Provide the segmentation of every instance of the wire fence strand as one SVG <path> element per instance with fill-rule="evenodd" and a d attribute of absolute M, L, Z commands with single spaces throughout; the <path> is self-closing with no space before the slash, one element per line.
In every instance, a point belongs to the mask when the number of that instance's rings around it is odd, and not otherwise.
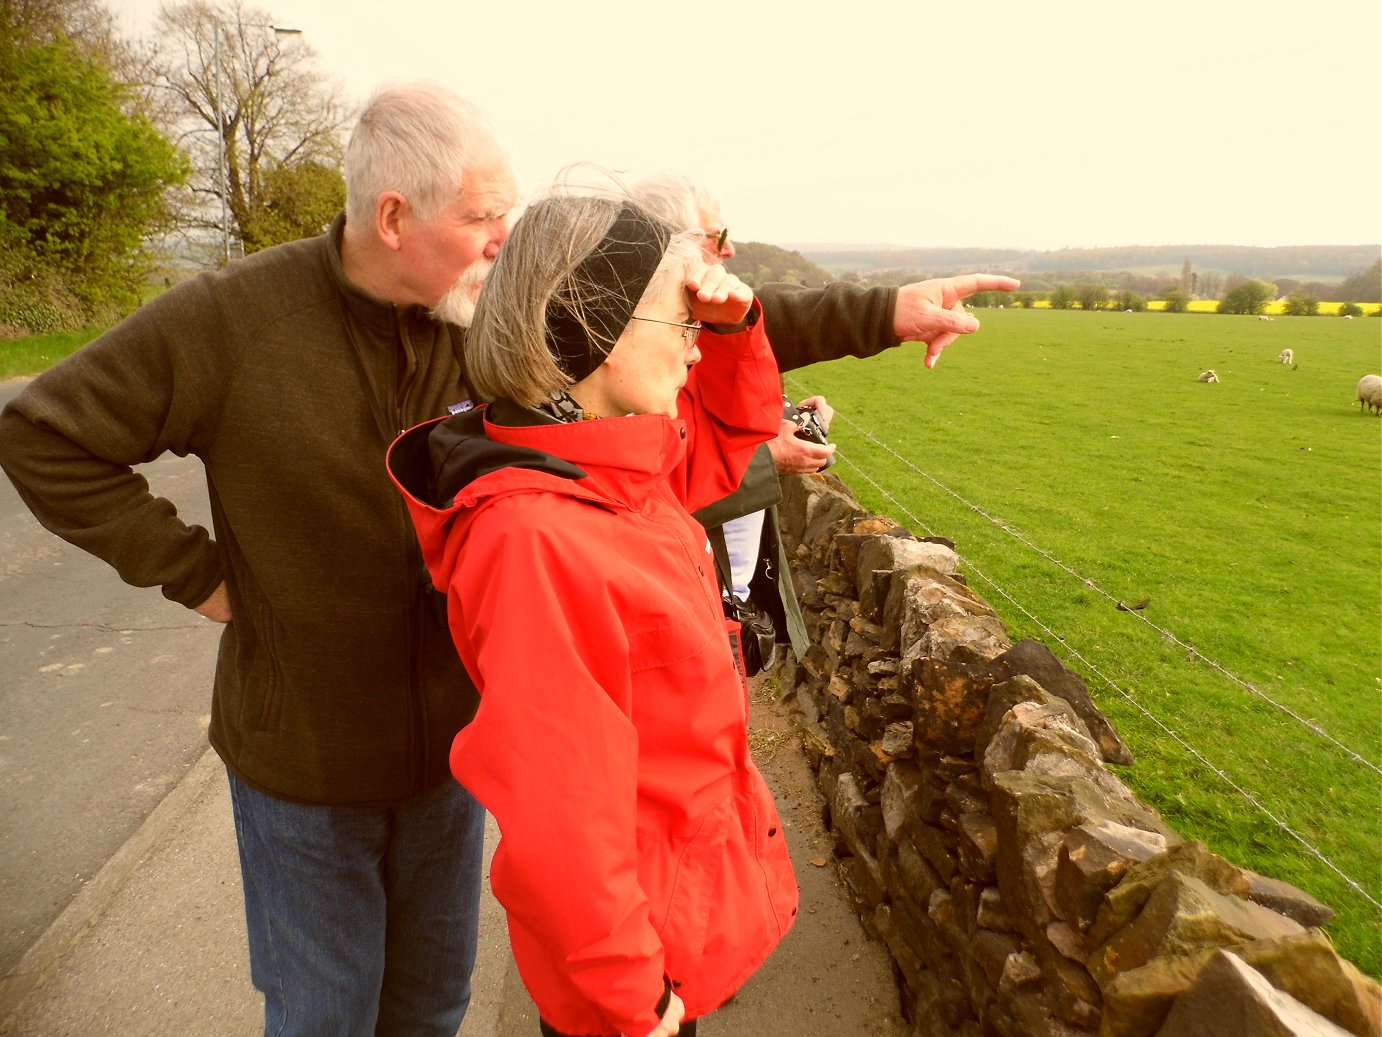
<path fill-rule="evenodd" d="M 1359 883 L 1263 803 L 1170 726 L 1146 708 L 1097 666 L 1085 657 L 997 583 L 982 572 L 969 560 L 964 561 L 965 570 L 978 578 L 1009 602 L 1054 641 L 1059 643 L 1090 672 L 1161 730 L 1208 770 L 1214 774 L 1239 796 L 1264 816 L 1376 909 L 1382 912 L 1382 904 Z M 864 468 L 837 450 L 835 457 L 837 462 L 845 464 L 867 481 L 882 498 L 888 501 L 926 535 L 934 535 L 932 530 L 870 475 Z"/>
<path fill-rule="evenodd" d="M 1352 761 L 1382 777 L 1382 768 L 1336 738 L 1317 722 L 1302 716 L 1288 706 L 1277 701 L 1250 682 L 1238 676 L 1215 660 L 1210 658 L 1172 632 L 1132 609 L 1125 612 L 1218 673 L 1227 680 L 1293 720 L 1317 737 L 1331 744 Z M 912 463 L 866 429 L 837 411 L 834 420 L 842 421 L 914 473 L 930 482 L 964 506 L 1097 594 L 1116 604 L 1121 601 L 1092 578 L 1084 575 L 1033 542 L 1019 530 L 961 495 Z M 851 464 L 857 470 L 861 470 L 857 464 Z"/>

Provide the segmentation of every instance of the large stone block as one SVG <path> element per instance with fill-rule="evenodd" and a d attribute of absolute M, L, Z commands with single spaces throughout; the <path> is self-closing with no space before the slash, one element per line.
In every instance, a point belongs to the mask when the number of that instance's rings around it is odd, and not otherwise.
<path fill-rule="evenodd" d="M 1056 917 L 1053 909 L 1055 868 L 1064 831 L 1084 820 L 1081 812 L 1079 790 L 1069 784 L 1015 771 L 1008 771 L 993 776 L 993 816 L 998 837 L 996 861 L 998 884 L 1010 913 L 1021 929 L 1032 938 Z"/>
<path fill-rule="evenodd" d="M 1082 964 L 1071 960 L 1047 947 L 1041 947 L 1036 951 L 1045 979 L 1046 998 L 1052 1012 L 1056 1018 L 1075 1027 L 1093 1030 L 1099 1026 L 1102 1013 L 1102 996 L 1099 987 Z"/>
<path fill-rule="evenodd" d="M 1025 638 L 993 661 L 998 681 L 1022 674 L 1030 676 L 1049 693 L 1066 701 L 1080 717 L 1099 748 L 1104 760 L 1111 763 L 1132 764 L 1134 757 L 1115 729 L 1094 703 L 1082 678 L 1064 666 L 1048 647 L 1033 640 Z"/>
<path fill-rule="evenodd" d="M 1206 950 L 1192 955 L 1154 959 L 1142 967 L 1118 973 L 1103 990 L 1103 1016 L 1099 1032 L 1101 1037 L 1153 1037 L 1162 1025 L 1174 1001 L 1191 986 L 1215 951 Z"/>
<path fill-rule="evenodd" d="M 1236 946 L 1254 940 L 1293 935 L 1304 931 L 1296 922 L 1260 906 L 1234 896 L 1218 893 L 1197 878 L 1173 871 L 1152 893 L 1136 918 L 1097 948 L 1089 959 L 1089 970 L 1102 986 L 1107 986 L 1118 972 L 1139 967 L 1158 957 L 1188 955 L 1207 948 Z"/>
<path fill-rule="evenodd" d="M 1307 927 L 1320 927 L 1328 923 L 1335 915 L 1332 909 L 1307 893 L 1288 883 L 1243 869 L 1249 883 L 1248 898 L 1254 902 L 1285 915 Z"/>
<path fill-rule="evenodd" d="M 1109 821 L 1083 823 L 1067 832 L 1061 849 L 1056 872 L 1056 898 L 1066 920 L 1083 932 L 1093 923 L 1108 891 L 1119 883 L 1133 864 L 1147 860 L 1166 849 L 1167 841 L 1163 835 L 1143 831 Z"/>
<path fill-rule="evenodd" d="M 898 841 L 909 819 L 917 813 L 924 783 L 920 769 L 911 761 L 899 761 L 889 767 L 883 781 L 880 798 L 885 833 L 891 841 Z"/>
<path fill-rule="evenodd" d="M 1002 646 L 988 654 L 999 655 L 1011 643 L 991 607 L 957 579 L 941 575 L 927 569 L 898 571 L 892 579 L 880 623 L 898 629 L 900 653 L 905 668 L 915 659 L 924 656 L 981 658 L 981 653 L 971 652 L 967 655 L 949 643 L 991 637 L 995 631 L 1001 636 Z M 930 628 L 937 623 L 950 623 L 936 642 L 922 643 Z M 969 626 L 978 628 L 971 634 L 965 635 Z M 943 647 L 941 651 L 929 650 L 937 645 Z"/>
<path fill-rule="evenodd" d="M 918 802 L 917 819 L 928 824 L 939 824 L 942 816 L 948 808 L 946 793 L 947 785 L 927 767 L 923 767 L 923 774 L 926 778 Z"/>
<path fill-rule="evenodd" d="M 958 979 L 931 970 L 924 975 L 922 985 L 915 996 L 913 1018 L 918 1022 L 914 1033 L 933 1034 L 952 1033 L 971 1019 L 973 1015 L 968 993 Z"/>
<path fill-rule="evenodd" d="M 1002 933 L 980 928 L 974 936 L 971 949 L 971 956 L 983 971 L 991 987 L 996 990 L 1002 976 L 1008 957 L 1021 952 L 1021 944 L 1011 933 Z"/>
<path fill-rule="evenodd" d="M 1191 988 L 1175 1001 L 1156 1037 L 1203 1037 L 1211 1034 L 1215 1037 L 1347 1037 L 1348 1032 L 1274 987 L 1259 973 L 1229 951 L 1218 951 L 1201 971 Z"/>
<path fill-rule="evenodd" d="M 847 772 L 840 774 L 834 786 L 834 791 L 829 801 L 831 826 L 852 853 L 863 851 L 872 853 L 874 849 L 873 841 L 868 838 L 868 827 L 863 820 L 870 806 L 858 781 L 854 774 Z"/>
<path fill-rule="evenodd" d="M 918 903 L 925 904 L 937 889 L 946 888 L 947 883 L 925 859 L 911 838 L 905 836 L 896 842 L 893 866 L 906 894 Z"/>
<path fill-rule="evenodd" d="M 1172 873 L 1180 873 L 1198 878 L 1216 892 L 1241 897 L 1247 897 L 1249 884 L 1242 870 L 1211 851 L 1203 842 L 1193 841 L 1175 845 L 1166 851 L 1131 866 L 1123 879 L 1107 893 L 1089 933 L 1091 945 L 1101 945 L 1116 931 L 1129 923 L 1142 907 L 1155 889 Z"/>
<path fill-rule="evenodd" d="M 980 781 L 972 777 L 960 777 L 948 783 L 945 789 L 945 800 L 951 812 L 956 814 L 987 812 L 989 808 L 989 798 Z"/>
<path fill-rule="evenodd" d="M 958 849 L 960 861 L 966 874 L 978 882 L 987 883 L 994 880 L 998 843 L 996 827 L 990 813 L 962 813 L 958 818 Z"/>
<path fill-rule="evenodd" d="M 914 994 L 922 985 L 922 977 L 927 968 L 918 951 L 907 938 L 906 930 L 898 921 L 893 905 L 881 905 L 875 911 L 873 917 L 873 928 L 885 945 L 901 973 L 905 988 Z"/>
<path fill-rule="evenodd" d="M 1022 918 L 1024 907 L 1041 926 L 1065 915 L 1056 895 L 1056 869 L 1065 831 L 1084 822 L 1110 822 L 1150 831 L 1167 830 L 1154 810 L 1134 798 L 1107 797 L 1088 781 L 1066 777 L 1011 771 L 993 776 L 994 816 L 999 830 L 998 883 L 1011 902 L 1015 917 Z M 1024 906 L 1012 898 L 1020 895 L 1013 882 L 1023 880 L 1028 895 Z"/>
<path fill-rule="evenodd" d="M 916 659 L 904 673 L 902 688 L 913 699 L 915 736 L 919 746 L 941 753 L 958 754 L 970 752 L 986 713 L 989 693 L 993 685 L 992 673 L 986 664 L 926 657 Z"/>
<path fill-rule="evenodd" d="M 854 571 L 858 584 L 875 570 L 925 569 L 952 577 L 959 569 L 959 559 L 955 550 L 942 544 L 897 536 L 874 536 L 859 544 Z"/>
<path fill-rule="evenodd" d="M 856 851 L 844 865 L 843 872 L 847 883 L 855 895 L 856 903 L 861 914 L 867 917 L 886 900 L 886 891 L 881 867 L 876 857 L 869 851 L 861 849 Z"/>
<path fill-rule="evenodd" d="M 1253 942 L 1235 950 L 1236 954 L 1266 977 L 1274 986 L 1358 1037 L 1382 1037 L 1382 990 L 1377 982 L 1360 972 L 1353 964 L 1339 956 L 1325 934 L 1316 928 L 1299 935 Z"/>
<path fill-rule="evenodd" d="M 1022 770 L 1031 774 L 1067 779 L 1088 785 L 1102 799 L 1131 805 L 1139 802 L 1131 790 L 1102 763 L 1092 742 L 1073 724 L 1071 715 L 1061 708 L 1030 702 L 1020 702 L 1007 712 L 996 735 L 989 743 L 983 759 L 983 772 L 986 777 L 1004 770 Z"/>
<path fill-rule="evenodd" d="M 1002 622 L 995 616 L 964 616 L 939 619 L 928 626 L 924 634 L 910 645 L 903 639 L 901 657 L 905 667 L 912 659 L 927 656 L 940 659 L 973 662 L 986 662 L 1001 654 L 1012 643 Z"/>
<path fill-rule="evenodd" d="M 978 927 L 977 920 L 981 895 L 986 887 L 968 879 L 963 873 L 958 873 L 950 882 L 948 888 L 967 935 L 972 938 Z"/>
<path fill-rule="evenodd" d="M 958 975 L 959 970 L 953 963 L 953 956 L 934 923 L 930 918 L 924 906 L 918 904 L 910 898 L 899 898 L 892 901 L 893 918 L 902 936 L 915 951 L 928 969 L 938 969 L 950 975 Z"/>
<path fill-rule="evenodd" d="M 915 835 L 917 846 L 923 856 L 932 866 L 947 884 L 959 868 L 958 855 L 954 840 L 942 827 L 924 824 L 917 827 Z"/>
<path fill-rule="evenodd" d="M 811 485 L 805 486 L 804 502 L 801 506 L 795 493 L 784 492 L 783 500 L 778 505 L 779 517 L 784 528 L 789 528 L 802 544 L 824 551 L 828 551 L 833 534 L 851 521 L 868 517 L 869 513 L 853 497 L 846 486 L 831 474 L 813 474 L 793 477 Z"/>
<path fill-rule="evenodd" d="M 896 574 L 887 570 L 871 571 L 858 587 L 860 615 L 879 626 L 880 634 L 878 644 L 884 649 L 895 652 L 898 645 L 899 635 L 898 626 L 886 622 L 886 606 Z"/>

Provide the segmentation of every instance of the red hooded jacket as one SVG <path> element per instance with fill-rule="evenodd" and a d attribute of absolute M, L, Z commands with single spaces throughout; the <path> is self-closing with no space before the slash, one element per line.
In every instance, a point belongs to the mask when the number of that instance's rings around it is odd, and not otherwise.
<path fill-rule="evenodd" d="M 797 889 L 774 802 L 747 749 L 747 700 L 734 666 L 707 538 L 688 511 L 734 489 L 756 445 L 775 434 L 781 414 L 777 372 L 759 330 L 709 343 L 681 398 L 679 419 L 650 415 L 522 426 L 534 413 L 504 403 L 413 430 L 393 445 L 389 466 L 408 503 L 434 584 L 446 592 L 452 636 L 482 695 L 476 718 L 453 741 L 452 772 L 496 816 L 502 835 L 491 867 L 491 887 L 506 909 L 516 964 L 544 1019 L 563 1033 L 644 1035 L 658 1026 L 657 1001 L 669 982 L 694 1020 L 727 1000 L 781 940 L 797 912 Z"/>

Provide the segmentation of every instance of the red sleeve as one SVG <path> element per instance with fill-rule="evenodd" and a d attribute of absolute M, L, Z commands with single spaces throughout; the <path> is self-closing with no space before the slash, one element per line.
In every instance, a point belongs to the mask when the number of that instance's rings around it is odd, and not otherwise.
<path fill-rule="evenodd" d="M 608 545 L 578 531 L 581 519 L 548 513 L 534 522 L 534 509 L 522 500 L 496 502 L 476 519 L 448 586 L 453 636 L 483 696 L 475 720 L 456 737 L 451 756 L 452 772 L 496 818 L 503 837 L 490 869 L 493 891 L 509 913 L 553 954 L 569 980 L 605 1013 L 611 1031 L 638 1035 L 652 1031 L 660 1022 L 654 1010 L 663 988 L 664 955 L 638 875 L 637 836 L 638 737 L 632 721 L 628 637 L 594 556 Z"/>
<path fill-rule="evenodd" d="M 777 436 L 782 414 L 780 376 L 768 342 L 758 302 L 754 302 L 755 325 L 732 335 L 703 331 L 700 341 L 702 359 L 692 370 L 680 395 L 678 417 L 686 422 L 688 445 L 684 461 L 672 474 L 672 486 L 690 512 L 736 491 L 757 446 Z"/>

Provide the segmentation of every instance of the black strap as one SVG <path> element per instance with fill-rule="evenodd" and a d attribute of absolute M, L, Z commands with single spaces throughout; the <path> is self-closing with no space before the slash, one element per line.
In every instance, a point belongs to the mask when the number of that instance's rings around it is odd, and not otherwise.
<path fill-rule="evenodd" d="M 727 545 L 722 526 L 716 526 L 707 530 L 707 536 L 712 548 L 715 560 L 717 577 L 722 593 L 732 600 L 733 596 L 733 586 L 732 571 L 727 550 Z"/>

